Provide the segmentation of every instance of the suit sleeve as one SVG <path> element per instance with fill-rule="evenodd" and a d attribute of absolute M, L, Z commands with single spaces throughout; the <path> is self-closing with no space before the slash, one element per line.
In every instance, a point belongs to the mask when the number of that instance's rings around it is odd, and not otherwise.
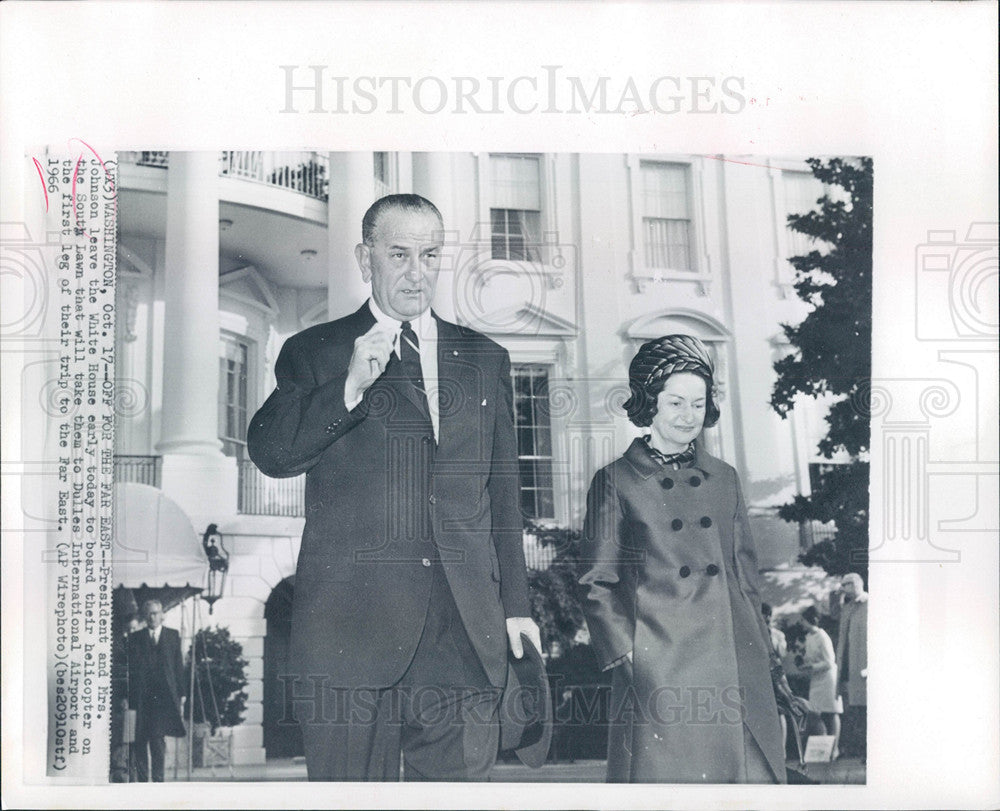
<path fill-rule="evenodd" d="M 247 443 L 249 456 L 265 475 L 278 478 L 298 475 L 311 468 L 320 454 L 331 444 L 357 424 L 363 417 L 361 406 L 350 413 L 343 401 L 347 369 L 338 370 L 331 378 L 318 382 L 309 356 L 308 347 L 298 336 L 293 336 L 283 347 L 275 366 L 276 388 L 252 419 L 248 430 Z"/>
<path fill-rule="evenodd" d="M 185 689 L 183 659 L 181 648 L 181 641 L 179 632 L 175 632 L 173 636 L 174 641 L 173 646 L 173 666 L 175 674 L 178 698 L 185 694 Z"/>
<path fill-rule="evenodd" d="M 587 496 L 587 508 L 581 545 L 581 576 L 579 582 L 586 590 L 583 606 L 594 647 L 602 668 L 607 668 L 623 658 L 633 649 L 635 629 L 634 584 L 629 571 L 632 564 L 628 561 L 624 547 L 624 515 L 610 469 L 606 468 L 596 473 Z"/>
<path fill-rule="evenodd" d="M 497 382 L 498 405 L 493 433 L 491 470 L 487 487 L 491 502 L 492 537 L 499 564 L 501 600 L 506 617 L 530 617 L 530 606 L 523 543 L 523 523 L 519 503 L 520 494 L 516 432 L 515 433 L 509 354 L 504 350 Z"/>

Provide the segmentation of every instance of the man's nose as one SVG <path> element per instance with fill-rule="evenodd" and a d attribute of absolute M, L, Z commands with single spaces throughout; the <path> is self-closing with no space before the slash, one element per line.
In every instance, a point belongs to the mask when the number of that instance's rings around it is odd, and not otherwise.
<path fill-rule="evenodd" d="M 419 256 L 411 256 L 406 264 L 405 270 L 405 274 L 408 279 L 414 281 L 419 281 L 423 275 L 423 269 L 420 258 Z"/>

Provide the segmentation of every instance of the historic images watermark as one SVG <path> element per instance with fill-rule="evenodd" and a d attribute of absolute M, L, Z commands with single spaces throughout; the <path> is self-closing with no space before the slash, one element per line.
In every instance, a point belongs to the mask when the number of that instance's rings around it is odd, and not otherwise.
<path fill-rule="evenodd" d="M 541 65 L 536 73 L 513 76 L 439 76 L 431 74 L 418 76 L 342 75 L 334 65 L 280 65 L 282 102 L 279 113 L 322 113 L 342 115 L 397 114 L 516 115 L 545 114 L 738 114 L 747 107 L 746 80 L 741 76 L 689 76 L 663 75 L 648 77 L 598 75 L 591 77 L 564 74 L 560 65 Z"/>

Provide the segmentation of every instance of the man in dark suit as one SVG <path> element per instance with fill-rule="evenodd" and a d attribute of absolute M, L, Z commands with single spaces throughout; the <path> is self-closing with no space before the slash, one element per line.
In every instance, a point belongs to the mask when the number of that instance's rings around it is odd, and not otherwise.
<path fill-rule="evenodd" d="M 136 711 L 136 727 L 132 755 L 135 778 L 139 782 L 164 782 L 165 735 L 182 738 L 186 733 L 180 710 L 180 688 L 183 676 L 180 637 L 178 631 L 163 626 L 163 609 L 160 601 L 148 600 L 142 605 L 146 626 L 129 634 L 127 646 L 129 708 Z"/>
<path fill-rule="evenodd" d="M 400 751 L 404 752 L 405 779 L 487 780 L 497 755 L 499 698 L 507 676 L 507 647 L 520 659 L 523 631 L 540 650 L 539 630 L 530 617 L 519 508 L 518 473 L 508 352 L 485 336 L 441 319 L 430 310 L 441 260 L 444 224 L 434 204 L 418 195 L 391 195 L 376 202 L 366 213 L 356 256 L 364 280 L 372 285 L 372 297 L 353 315 L 305 330 L 286 341 L 275 366 L 277 388 L 251 421 L 247 438 L 250 457 L 266 475 L 281 477 L 306 473 L 306 521 L 296 574 L 288 689 L 293 690 L 311 780 L 398 780 Z"/>

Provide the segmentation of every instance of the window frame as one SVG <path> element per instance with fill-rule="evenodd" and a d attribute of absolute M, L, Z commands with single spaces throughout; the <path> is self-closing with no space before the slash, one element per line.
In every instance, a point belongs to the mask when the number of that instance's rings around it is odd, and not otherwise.
<path fill-rule="evenodd" d="M 478 182 L 478 206 L 477 219 L 479 235 L 483 242 L 482 260 L 490 261 L 547 265 L 550 261 L 543 246 L 556 240 L 549 238 L 556 232 L 557 213 L 554 189 L 555 156 L 551 153 L 513 152 L 498 151 L 477 154 Z M 492 215 L 493 209 L 508 211 L 533 211 L 533 209 L 500 209 L 493 205 L 494 195 L 491 180 L 491 160 L 495 157 L 533 158 L 537 160 L 539 173 L 539 201 L 538 244 L 535 257 L 530 259 L 493 259 L 493 238 Z"/>
<path fill-rule="evenodd" d="M 518 449 L 518 469 L 520 470 L 525 461 L 540 462 L 548 461 L 547 488 L 535 486 L 531 489 L 535 494 L 534 498 L 535 514 L 538 510 L 539 501 L 538 492 L 548 489 L 550 495 L 551 515 L 526 515 L 523 508 L 526 487 L 519 475 L 519 508 L 525 521 L 530 520 L 545 522 L 556 522 L 560 515 L 560 501 L 557 484 L 556 471 L 556 455 L 558 426 L 554 425 L 549 387 L 554 367 L 548 363 L 533 361 L 524 361 L 511 363 L 511 389 L 514 408 L 514 423 Z M 518 374 L 526 370 L 531 370 L 533 378 L 538 372 L 544 377 L 543 384 L 546 395 L 546 417 L 549 440 L 549 454 L 521 455 L 520 430 L 526 426 L 518 422 L 517 400 L 518 396 L 517 382 Z M 533 406 L 530 430 L 536 431 L 539 426 L 536 421 L 537 411 Z M 539 400 L 535 388 L 532 387 L 532 399 Z M 533 441 L 533 449 L 537 451 L 537 444 Z"/>
<path fill-rule="evenodd" d="M 781 298 L 786 299 L 794 297 L 795 270 L 788 258 L 793 255 L 791 234 L 787 221 L 787 216 L 792 213 L 806 213 L 789 211 L 788 197 L 786 193 L 786 175 L 799 174 L 813 177 L 810 167 L 803 160 L 787 160 L 771 158 L 767 162 L 770 182 L 775 230 L 774 235 L 774 277 L 772 283 L 777 287 Z M 829 193 L 829 187 L 817 180 L 822 189 L 821 194 Z M 815 249 L 822 250 L 822 243 L 815 243 Z"/>
<path fill-rule="evenodd" d="M 712 276 L 712 261 L 707 249 L 705 230 L 706 223 L 703 166 L 701 160 L 685 155 L 632 153 L 626 156 L 631 206 L 632 234 L 629 254 L 633 277 L 643 293 L 651 282 L 677 281 L 696 283 L 700 295 L 707 295 Z M 651 267 L 647 265 L 644 222 L 645 218 L 642 169 L 644 164 L 666 164 L 682 166 L 687 170 L 690 255 L 691 269 Z"/>
<path fill-rule="evenodd" d="M 220 330 L 219 367 L 217 402 L 218 420 L 217 433 L 225 454 L 240 459 L 244 458 L 246 443 L 246 432 L 252 412 L 254 398 L 252 390 L 254 349 L 255 345 L 251 339 L 241 334 L 224 329 Z M 235 409 L 243 411 L 243 425 L 242 436 L 228 436 L 226 430 L 232 405 L 228 398 L 228 378 L 224 374 L 222 364 L 226 359 L 223 349 L 228 343 L 241 347 L 245 354 L 243 373 L 243 396 L 245 402 L 241 405 L 236 403 Z M 228 453 L 233 449 L 236 453 Z"/>

